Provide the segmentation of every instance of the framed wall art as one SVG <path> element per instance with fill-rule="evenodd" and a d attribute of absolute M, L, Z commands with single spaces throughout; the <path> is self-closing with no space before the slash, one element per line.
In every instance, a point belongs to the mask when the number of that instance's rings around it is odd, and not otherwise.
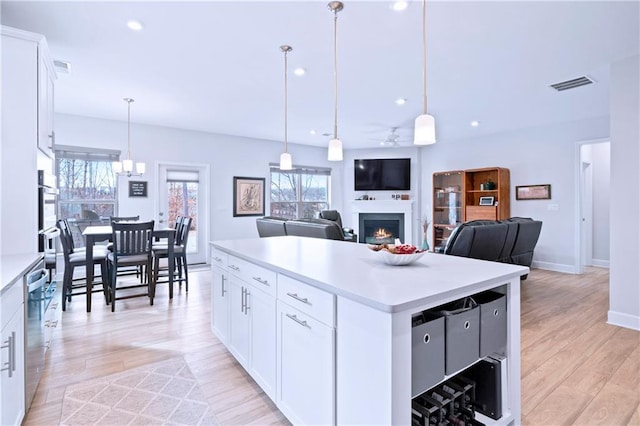
<path fill-rule="evenodd" d="M 547 199 L 551 199 L 551 184 L 542 184 L 540 185 L 530 185 L 516 186 L 516 200 L 532 200 Z"/>
<path fill-rule="evenodd" d="M 264 216 L 265 212 L 265 178 L 243 177 L 233 177 L 233 216 Z"/>

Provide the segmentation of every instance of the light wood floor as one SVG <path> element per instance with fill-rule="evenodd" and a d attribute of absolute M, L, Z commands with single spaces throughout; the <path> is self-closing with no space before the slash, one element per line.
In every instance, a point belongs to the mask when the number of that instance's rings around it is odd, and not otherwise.
<path fill-rule="evenodd" d="M 98 295 L 94 295 L 93 312 L 86 314 L 83 298 L 74 298 L 57 327 L 37 394 L 25 420 L 24 425 L 53 425 L 58 423 L 65 386 L 177 356 L 183 356 L 209 399 L 220 424 L 289 424 L 283 416 L 210 331 L 210 271 L 190 272 L 190 292 L 175 291 L 173 302 L 169 302 L 166 285 L 159 286 L 154 307 L 149 306 L 145 297 L 120 301 L 114 314 L 109 311 Z M 606 324 L 608 304 L 608 273 L 606 269 L 593 268 L 581 277 L 534 269 L 522 286 L 522 420 L 525 425 L 640 425 L 640 333 Z"/>

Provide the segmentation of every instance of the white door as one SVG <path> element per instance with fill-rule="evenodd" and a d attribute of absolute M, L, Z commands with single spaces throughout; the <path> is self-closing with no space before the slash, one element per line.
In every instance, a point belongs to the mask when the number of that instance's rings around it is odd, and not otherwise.
<path fill-rule="evenodd" d="M 159 163 L 158 168 L 158 197 L 159 203 L 155 220 L 162 225 L 175 226 L 175 220 L 177 216 L 188 216 L 192 218 L 191 230 L 187 242 L 187 257 L 189 264 L 205 263 L 207 258 L 207 240 L 209 225 L 208 197 L 209 191 L 209 165 L 203 165 L 169 163 Z"/>

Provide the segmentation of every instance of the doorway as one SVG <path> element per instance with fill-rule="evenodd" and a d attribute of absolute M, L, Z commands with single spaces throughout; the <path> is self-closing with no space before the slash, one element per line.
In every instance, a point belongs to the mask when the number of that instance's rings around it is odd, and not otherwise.
<path fill-rule="evenodd" d="M 158 163 L 158 202 L 156 220 L 160 223 L 167 226 L 174 226 L 177 216 L 187 216 L 192 218 L 191 228 L 187 242 L 187 257 L 189 264 L 206 263 L 207 255 L 207 240 L 209 225 L 208 195 L 209 191 L 209 165 L 174 163 Z"/>
<path fill-rule="evenodd" d="M 610 202 L 609 198 L 610 176 L 610 144 L 608 140 L 579 141 L 577 148 L 578 165 L 577 188 L 577 206 L 576 246 L 577 256 L 576 273 L 583 273 L 585 266 L 609 267 L 609 210 Z"/>

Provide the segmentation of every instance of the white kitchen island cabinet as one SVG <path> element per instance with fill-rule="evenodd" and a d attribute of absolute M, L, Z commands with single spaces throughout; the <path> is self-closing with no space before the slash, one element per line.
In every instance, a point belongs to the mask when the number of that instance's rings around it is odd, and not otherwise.
<path fill-rule="evenodd" d="M 502 381 L 502 416 L 494 420 L 482 416 L 482 422 L 501 425 L 520 424 L 520 276 L 529 272 L 527 267 L 428 253 L 411 266 L 391 266 L 383 263 L 380 254 L 369 250 L 366 245 L 319 239 L 288 236 L 213 242 L 213 259 L 234 258 L 246 269 L 271 272 L 268 296 L 277 302 L 276 314 L 270 320 L 266 314 L 262 319 L 276 324 L 274 339 L 278 344 L 261 355 L 271 360 L 273 349 L 277 358 L 275 400 L 270 389 L 267 393 L 289 420 L 296 424 L 395 424 L 410 425 L 412 421 L 412 367 L 412 321 L 417 315 L 450 302 L 491 290 L 505 294 L 507 330 L 505 355 L 506 361 L 505 376 Z M 235 318 L 230 305 L 227 326 L 233 331 Z M 213 309 L 224 313 L 226 306 L 217 306 L 214 299 Z M 256 373 L 241 362 L 254 378 Z M 249 280 L 264 279 L 250 275 Z M 214 331 L 217 314 L 213 312 Z M 231 342 L 225 344 L 234 352 Z M 242 307 L 242 288 L 239 300 Z"/>

